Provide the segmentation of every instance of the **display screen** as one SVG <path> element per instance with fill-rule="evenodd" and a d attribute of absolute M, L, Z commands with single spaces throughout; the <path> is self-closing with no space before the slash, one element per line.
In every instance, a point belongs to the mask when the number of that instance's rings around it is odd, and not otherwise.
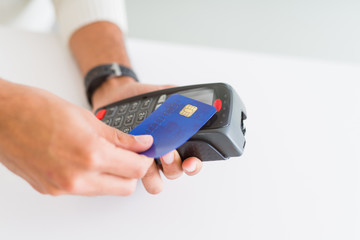
<path fill-rule="evenodd" d="M 213 89 L 205 88 L 196 88 L 198 89 L 194 89 L 177 92 L 177 94 L 183 95 L 183 96 L 191 98 L 198 101 L 202 102 L 206 104 L 213 105 L 214 91 Z"/>

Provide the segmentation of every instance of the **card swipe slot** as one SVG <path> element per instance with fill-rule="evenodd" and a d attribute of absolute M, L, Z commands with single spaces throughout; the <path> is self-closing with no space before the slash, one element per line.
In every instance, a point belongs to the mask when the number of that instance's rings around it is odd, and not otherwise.
<path fill-rule="evenodd" d="M 205 142 L 201 141 L 194 140 L 190 140 L 185 143 L 180 147 L 177 149 L 182 159 L 185 159 L 192 156 L 196 157 L 202 160 L 202 161 L 206 161 L 225 160 L 229 158 L 224 156 L 219 152 L 219 151 L 209 144 Z"/>

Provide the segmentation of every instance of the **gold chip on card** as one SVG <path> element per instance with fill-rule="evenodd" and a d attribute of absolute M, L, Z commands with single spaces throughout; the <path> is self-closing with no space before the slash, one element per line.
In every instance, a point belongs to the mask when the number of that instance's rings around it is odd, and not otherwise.
<path fill-rule="evenodd" d="M 191 117 L 197 110 L 199 108 L 190 104 L 187 104 L 180 112 L 179 114 L 186 117 Z"/>

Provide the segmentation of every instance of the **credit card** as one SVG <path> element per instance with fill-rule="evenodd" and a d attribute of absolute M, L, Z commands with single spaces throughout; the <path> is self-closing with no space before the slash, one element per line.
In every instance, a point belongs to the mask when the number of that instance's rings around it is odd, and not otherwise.
<path fill-rule="evenodd" d="M 158 158 L 179 147 L 183 144 L 197 132 L 216 112 L 216 108 L 212 106 L 195 100 L 178 94 L 174 94 L 169 97 L 162 105 L 151 114 L 141 123 L 128 134 L 135 135 L 152 135 L 154 142 L 151 148 L 141 154 L 145 155 L 152 158 Z"/>

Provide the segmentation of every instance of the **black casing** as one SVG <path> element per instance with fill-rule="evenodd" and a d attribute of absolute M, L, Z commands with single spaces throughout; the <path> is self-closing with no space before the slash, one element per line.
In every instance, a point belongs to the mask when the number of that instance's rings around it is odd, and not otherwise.
<path fill-rule="evenodd" d="M 177 149 L 182 159 L 192 156 L 197 157 L 203 161 L 225 160 L 231 157 L 237 157 L 242 155 L 243 153 L 246 141 L 245 136 L 246 129 L 244 125 L 244 121 L 247 116 L 245 106 L 237 94 L 230 85 L 223 83 L 215 83 L 211 84 L 203 84 L 172 88 L 148 93 L 125 99 L 100 108 L 97 111 L 130 102 L 151 97 L 155 97 L 164 94 L 170 95 L 176 93 L 196 89 L 214 89 L 215 98 L 221 99 L 222 103 L 222 107 L 220 111 L 215 114 L 198 132 L 185 143 Z M 154 103 L 151 111 L 155 109 Z"/>

